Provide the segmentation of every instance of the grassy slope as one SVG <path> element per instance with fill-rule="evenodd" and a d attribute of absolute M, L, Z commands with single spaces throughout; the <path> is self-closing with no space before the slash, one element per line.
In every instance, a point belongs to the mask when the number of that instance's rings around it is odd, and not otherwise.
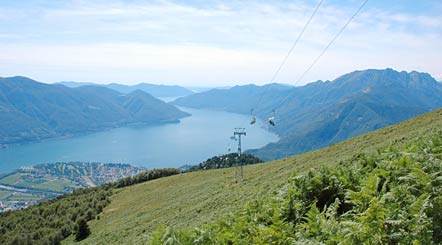
<path fill-rule="evenodd" d="M 245 181 L 237 184 L 233 183 L 234 168 L 187 173 L 160 179 L 124 188 L 113 195 L 111 204 L 106 207 L 99 220 L 94 220 L 89 223 L 92 233 L 83 243 L 89 243 L 101 244 L 142 243 L 146 241 L 150 232 L 159 224 L 172 225 L 176 227 L 182 227 L 193 226 L 222 216 L 242 206 L 245 202 L 266 194 L 270 194 L 278 191 L 287 183 L 287 179 L 294 171 L 301 172 L 322 164 L 334 164 L 344 159 L 351 157 L 354 153 L 375 151 L 377 148 L 391 144 L 400 145 L 406 144 L 409 140 L 425 133 L 434 128 L 442 128 L 442 110 L 437 110 L 423 116 L 342 142 L 323 149 L 263 164 L 245 166 Z M 64 241 L 69 244 L 73 241 L 72 237 Z"/>

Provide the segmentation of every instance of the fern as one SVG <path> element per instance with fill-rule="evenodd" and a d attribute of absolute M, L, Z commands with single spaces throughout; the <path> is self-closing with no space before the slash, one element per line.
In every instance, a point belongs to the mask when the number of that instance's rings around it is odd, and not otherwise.
<path fill-rule="evenodd" d="M 375 155 L 357 154 L 350 159 L 341 162 L 334 168 L 324 167 L 291 177 L 286 187 L 275 197 L 264 197 L 246 204 L 241 211 L 208 225 L 179 231 L 159 227 L 152 237 L 151 244 L 163 244 L 167 243 L 180 244 L 435 244 L 442 243 L 442 131 L 436 131 L 432 137 L 419 139 L 402 149 L 391 146 L 384 149 L 379 149 Z"/>

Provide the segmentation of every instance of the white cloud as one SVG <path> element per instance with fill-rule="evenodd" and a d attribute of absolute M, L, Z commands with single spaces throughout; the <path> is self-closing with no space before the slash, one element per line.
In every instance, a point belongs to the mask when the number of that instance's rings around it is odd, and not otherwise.
<path fill-rule="evenodd" d="M 221 2 L 204 6 L 194 6 L 168 1 L 140 2 L 115 2 L 75 1 L 63 7 L 44 9 L 29 9 L 0 11 L 0 16 L 15 14 L 21 20 L 33 13 L 33 22 L 21 21 L 17 32 L 10 35 L 22 35 L 25 30 L 36 37 L 26 42 L 5 43 L 0 46 L 0 64 L 5 72 L 34 75 L 47 81 L 75 80 L 128 82 L 134 80 L 195 84 L 214 83 L 218 84 L 233 83 L 268 82 L 310 15 L 316 2 L 260 2 L 256 1 L 240 2 Z M 348 27 L 301 83 L 319 79 L 330 79 L 347 72 L 357 69 L 393 67 L 402 70 L 418 70 L 439 74 L 442 29 L 442 16 L 414 15 L 367 7 Z M 277 79 L 278 82 L 294 83 L 357 8 L 359 3 L 351 0 L 352 6 L 334 6 L 325 1 Z"/>
<path fill-rule="evenodd" d="M 19 65 L 26 61 L 26 66 L 32 70 L 41 70 L 45 72 L 52 67 L 69 70 L 73 68 L 80 73 L 70 78 L 63 78 L 71 80 L 85 80 L 91 74 L 82 74 L 81 71 L 88 71 L 92 70 L 103 71 L 93 78 L 103 81 L 116 81 L 115 76 L 121 73 L 129 78 L 125 79 L 124 76 L 118 78 L 120 82 L 137 82 L 129 80 L 134 79 L 138 81 L 161 80 L 164 75 L 171 82 L 176 81 L 178 76 L 188 82 L 194 81 L 194 79 L 222 84 L 222 81 L 232 81 L 239 78 L 245 79 L 264 72 L 271 63 L 279 60 L 279 56 L 272 53 L 199 46 L 185 45 L 156 45 L 136 43 L 105 43 L 107 44 L 58 46 L 54 45 L 49 47 L 44 45 L 5 45 L 0 47 L 0 52 L 4 55 L 0 56 L 0 65 L 4 67 L 10 65 Z M 132 71 L 136 71 L 138 79 L 129 75 Z"/>

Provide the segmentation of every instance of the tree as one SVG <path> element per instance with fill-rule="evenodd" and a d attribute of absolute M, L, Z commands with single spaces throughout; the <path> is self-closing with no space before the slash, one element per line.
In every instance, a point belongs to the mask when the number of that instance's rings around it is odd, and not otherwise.
<path fill-rule="evenodd" d="M 84 218 L 80 218 L 77 222 L 76 239 L 76 241 L 80 241 L 88 237 L 89 233 L 90 235 L 90 230 L 88 225 L 85 219 Z"/>

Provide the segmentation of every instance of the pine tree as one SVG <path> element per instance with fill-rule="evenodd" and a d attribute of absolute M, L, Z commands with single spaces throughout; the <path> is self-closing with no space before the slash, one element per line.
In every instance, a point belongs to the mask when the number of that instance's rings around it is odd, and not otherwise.
<path fill-rule="evenodd" d="M 80 218 L 77 222 L 76 239 L 76 241 L 80 241 L 88 237 L 89 233 L 90 235 L 90 230 L 88 225 L 85 219 L 84 218 Z"/>

